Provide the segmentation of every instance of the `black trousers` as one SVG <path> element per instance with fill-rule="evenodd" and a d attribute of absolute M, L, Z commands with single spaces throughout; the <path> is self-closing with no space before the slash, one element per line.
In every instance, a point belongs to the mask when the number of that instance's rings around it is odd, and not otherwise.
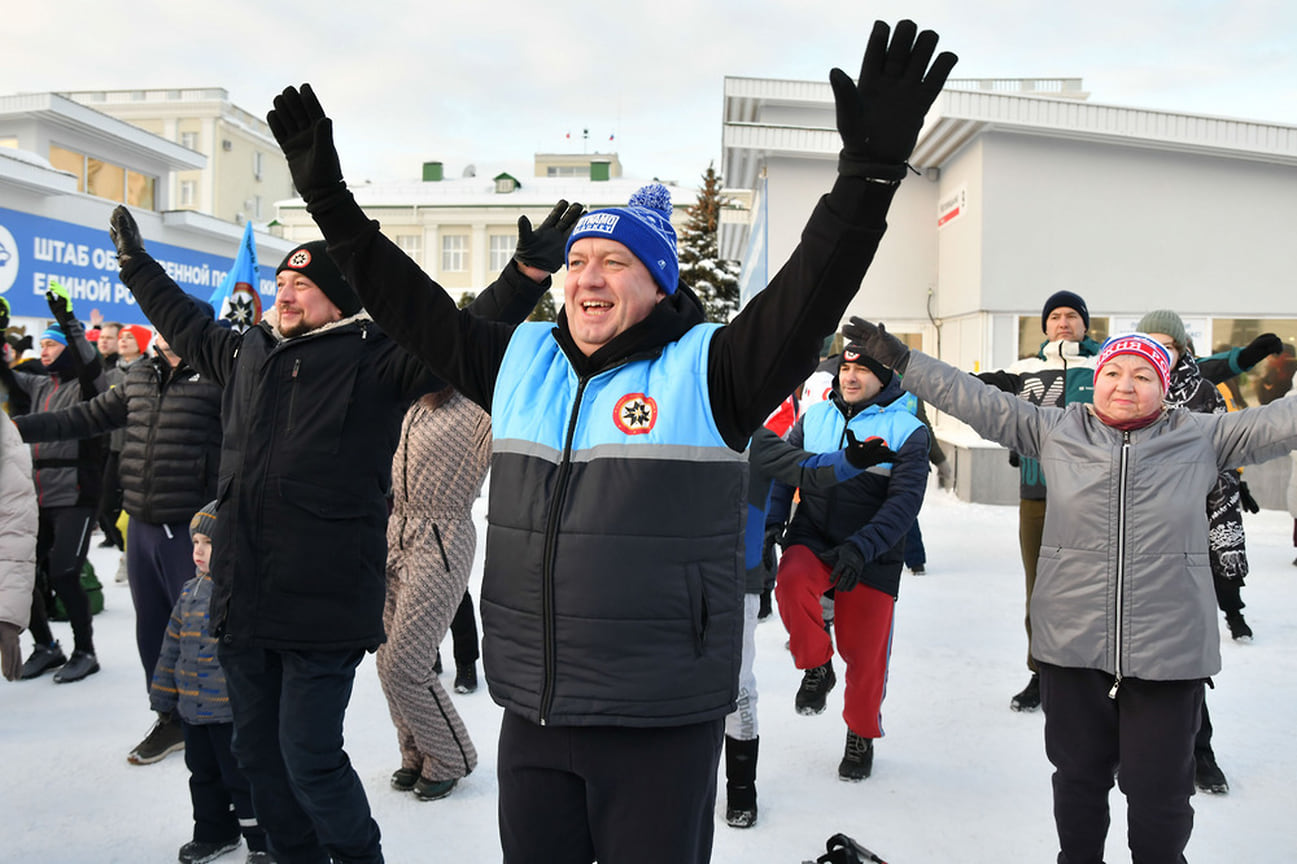
<path fill-rule="evenodd" d="M 1039 662 L 1039 670 L 1047 756 L 1056 769 L 1053 778 L 1055 820 L 1060 844 L 1059 864 L 1101 864 L 1109 822 L 1108 794 L 1115 778 L 1127 801 L 1129 846 L 1134 864 L 1182 864 L 1194 821 L 1189 799 L 1194 791 L 1194 741 L 1200 722 L 1204 690 L 1203 680 L 1157 681 L 1123 678 L 1115 698 L 1108 698 L 1114 676 L 1098 670 L 1061 667 Z"/>
<path fill-rule="evenodd" d="M 683 726 L 654 728 L 538 726 L 506 709 L 503 715 L 498 747 L 499 822 L 504 864 L 586 864 L 597 859 L 602 864 L 704 864 L 711 859 L 718 766 L 723 744 L 723 719 Z"/>
<path fill-rule="evenodd" d="M 457 668 L 470 666 L 476 662 L 480 655 L 478 634 L 473 601 L 469 592 L 465 592 L 450 625 L 453 647 L 454 660 Z"/>
<path fill-rule="evenodd" d="M 194 725 L 182 722 L 185 740 L 185 761 L 190 773 L 189 784 L 194 821 L 193 840 L 204 842 L 219 842 L 242 834 L 250 851 L 267 851 L 266 834 L 256 821 L 248 782 L 239 769 L 231 748 L 233 723 Z"/>
<path fill-rule="evenodd" d="M 46 575 L 48 586 L 62 602 L 67 612 L 74 636 L 74 649 L 93 653 L 93 631 L 89 601 L 80 581 L 80 574 L 88 551 L 93 521 L 93 508 L 76 506 L 40 508 L 36 555 L 38 566 Z M 34 589 L 30 625 L 32 636 L 37 644 L 49 645 L 55 640 L 50 627 L 43 586 L 38 583 Z"/>

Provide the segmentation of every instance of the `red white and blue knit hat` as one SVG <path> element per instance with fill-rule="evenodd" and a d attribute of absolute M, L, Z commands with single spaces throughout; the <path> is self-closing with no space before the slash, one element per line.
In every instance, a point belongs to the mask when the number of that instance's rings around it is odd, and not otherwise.
<path fill-rule="evenodd" d="M 1114 357 L 1120 355 L 1134 355 L 1146 360 L 1154 367 L 1158 374 L 1163 393 L 1169 390 L 1171 364 L 1170 356 L 1165 347 L 1145 333 L 1134 332 L 1109 337 L 1102 345 L 1095 368 L 1096 379 L 1105 364 Z"/>
<path fill-rule="evenodd" d="M 675 231 L 671 224 L 672 205 L 669 190 L 659 182 L 642 187 L 633 194 L 625 208 L 607 208 L 587 213 L 576 223 L 565 248 L 565 256 L 569 254 L 573 242 L 584 237 L 602 237 L 622 243 L 646 266 L 658 286 L 668 295 L 675 293 L 678 284 L 679 268 Z"/>

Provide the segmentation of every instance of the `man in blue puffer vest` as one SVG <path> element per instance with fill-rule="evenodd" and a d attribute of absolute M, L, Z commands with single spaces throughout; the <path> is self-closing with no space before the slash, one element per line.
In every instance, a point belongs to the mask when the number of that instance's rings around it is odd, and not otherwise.
<path fill-rule="evenodd" d="M 494 443 L 482 602 L 484 667 L 492 698 L 504 708 L 498 755 L 500 833 L 504 862 L 702 862 L 710 859 L 717 771 L 725 716 L 735 708 L 740 657 L 748 437 L 813 368 L 824 337 L 834 331 L 871 260 L 885 226 L 884 218 L 928 109 L 956 59 L 946 52 L 932 60 L 938 37 L 906 21 L 891 32 L 881 21 L 873 29 L 858 85 L 839 69 L 831 73 L 843 145 L 837 182 L 815 210 L 791 259 L 729 326 L 706 325 L 697 297 L 680 282 L 669 195 L 662 185 L 644 187 L 626 207 L 595 211 L 578 222 L 569 241 L 563 309 L 556 324 L 495 325 L 460 314 L 453 300 L 366 217 L 343 182 L 329 120 L 308 85 L 283 91 L 268 118 L 300 192 L 338 262 L 384 329 L 492 415 Z"/>
<path fill-rule="evenodd" d="M 834 588 L 834 632 L 847 669 L 843 716 L 848 728 L 845 751 L 837 773 L 842 780 L 861 781 L 872 773 L 873 739 L 882 737 L 881 712 L 890 655 L 893 612 L 903 566 L 906 536 L 919 511 L 926 490 L 929 436 L 892 371 L 864 354 L 858 345 L 847 344 L 829 398 L 809 408 L 788 433 L 788 444 L 820 454 L 844 447 L 848 430 L 858 439 L 880 438 L 895 454 L 895 460 L 869 468 L 857 478 L 823 490 L 801 489 L 801 502 L 786 531 L 775 591 L 796 666 L 806 671 L 794 703 L 799 714 L 821 714 L 836 678 L 832 665 L 833 643 L 824 626 L 820 596 Z M 793 488 L 776 483 L 766 526 L 783 526 L 790 509 Z"/>

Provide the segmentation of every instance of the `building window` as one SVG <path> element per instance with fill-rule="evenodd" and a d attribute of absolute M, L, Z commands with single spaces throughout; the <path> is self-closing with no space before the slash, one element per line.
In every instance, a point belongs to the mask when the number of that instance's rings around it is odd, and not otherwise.
<path fill-rule="evenodd" d="M 193 180 L 182 180 L 179 185 L 180 196 L 179 206 L 185 208 L 192 208 L 197 206 L 197 183 Z"/>
<path fill-rule="evenodd" d="M 85 191 L 85 158 L 83 154 L 62 148 L 51 144 L 49 151 L 49 161 L 55 169 L 71 173 L 77 177 L 77 189 L 80 193 Z"/>
<path fill-rule="evenodd" d="M 1040 315 L 1025 315 L 1018 318 L 1018 358 L 1035 357 L 1046 339 L 1041 328 Z M 1091 315 L 1087 337 L 1100 344 L 1107 338 L 1110 332 L 1110 323 L 1109 318 Z"/>
<path fill-rule="evenodd" d="M 262 179 L 263 171 L 263 153 L 259 151 L 255 151 L 253 155 L 253 171 L 254 179 L 259 181 Z"/>
<path fill-rule="evenodd" d="M 1264 405 L 1287 393 L 1297 370 L 1297 319 L 1259 318 L 1213 318 L 1211 322 L 1211 345 L 1194 345 L 1199 357 L 1237 347 L 1245 347 L 1255 338 L 1264 333 L 1273 333 L 1279 336 L 1285 347 L 1280 355 L 1268 355 L 1249 371 L 1226 382 L 1238 407 Z"/>
<path fill-rule="evenodd" d="M 253 218 L 259 220 L 263 218 L 262 214 L 263 202 L 262 196 L 256 194 L 253 198 Z"/>
<path fill-rule="evenodd" d="M 152 210 L 156 209 L 155 202 L 155 194 L 156 182 L 155 178 L 133 171 L 126 171 L 126 204 L 135 207 Z"/>
<path fill-rule="evenodd" d="M 19 140 L 15 137 L 4 137 L 0 139 L 0 147 L 11 149 L 18 149 Z"/>
<path fill-rule="evenodd" d="M 587 165 L 550 165 L 546 168 L 548 177 L 579 177 L 588 178 L 590 174 L 590 167 Z"/>
<path fill-rule="evenodd" d="M 442 239 L 441 271 L 446 272 L 461 272 L 467 270 L 466 256 L 467 240 L 466 235 L 444 235 Z"/>
<path fill-rule="evenodd" d="M 517 243 L 516 234 L 507 235 L 490 235 L 489 240 L 490 268 L 492 272 L 497 273 L 503 271 L 513 257 Z"/>
<path fill-rule="evenodd" d="M 397 234 L 395 238 L 396 245 L 412 260 L 417 264 L 422 265 L 421 254 L 421 235 L 417 234 Z"/>
<path fill-rule="evenodd" d="M 197 144 L 198 132 L 189 131 L 180 133 L 180 145 L 188 149 L 197 150 Z"/>

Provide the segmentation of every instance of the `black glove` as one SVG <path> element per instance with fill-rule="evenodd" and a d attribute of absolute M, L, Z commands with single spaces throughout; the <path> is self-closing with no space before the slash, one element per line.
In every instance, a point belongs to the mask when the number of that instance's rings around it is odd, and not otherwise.
<path fill-rule="evenodd" d="M 776 525 L 766 526 L 762 554 L 762 561 L 765 568 L 771 572 L 775 571 L 777 564 L 775 549 L 777 543 L 782 533 L 782 526 Z"/>
<path fill-rule="evenodd" d="M 832 836 L 827 840 L 826 845 L 827 852 L 816 859 L 816 864 L 885 864 L 881 858 L 846 835 L 840 833 Z"/>
<path fill-rule="evenodd" d="M 137 223 L 126 207 L 119 205 L 113 211 L 110 217 L 109 234 L 116 248 L 119 269 L 125 267 L 133 254 L 145 252 L 144 247 Z"/>
<path fill-rule="evenodd" d="M 1252 368 L 1263 359 L 1268 356 L 1282 353 L 1284 343 L 1275 333 L 1264 333 L 1255 338 L 1247 347 L 1241 350 L 1238 356 L 1238 365 L 1245 371 Z"/>
<path fill-rule="evenodd" d="M 7 300 L 0 296 L 0 332 L 8 328 L 10 320 L 11 308 Z"/>
<path fill-rule="evenodd" d="M 905 163 L 913 149 L 929 108 L 939 93 L 958 58 L 953 53 L 943 52 L 929 65 L 938 40 L 936 32 L 926 30 L 915 37 L 916 25 L 911 20 L 901 20 L 888 45 L 889 27 L 885 22 L 876 21 L 864 54 L 858 83 L 853 83 L 846 73 L 836 67 L 830 71 L 830 79 L 836 106 L 837 127 L 843 142 L 838 169 L 840 174 L 899 180 L 905 176 Z"/>
<path fill-rule="evenodd" d="M 273 100 L 274 108 L 267 115 L 267 121 L 287 160 L 292 178 L 297 191 L 308 203 L 342 185 L 342 172 L 332 136 L 332 122 L 325 114 L 310 85 L 304 83 L 299 90 L 289 85 Z"/>
<path fill-rule="evenodd" d="M 852 429 L 847 429 L 846 434 L 848 445 L 845 449 L 845 455 L 848 462 L 854 467 L 862 470 L 879 464 L 894 462 L 898 455 L 888 447 L 883 439 L 876 436 L 871 436 L 862 442 L 858 440 Z"/>
<path fill-rule="evenodd" d="M 1240 503 L 1243 510 L 1256 515 L 1261 509 L 1258 503 L 1251 494 L 1246 481 L 1240 481 L 1239 485 Z"/>
<path fill-rule="evenodd" d="M 1008 453 L 1008 461 L 1010 465 L 1015 468 L 1019 468 L 1021 463 L 1021 457 L 1016 451 L 1010 450 Z"/>
<path fill-rule="evenodd" d="M 48 288 L 45 294 L 52 315 L 60 326 L 63 326 L 66 334 L 66 324 L 74 318 L 73 305 L 69 292 L 59 283 L 51 279 L 48 283 Z"/>
<path fill-rule="evenodd" d="M 584 207 L 578 203 L 569 204 L 561 198 L 538 228 L 534 228 L 526 215 L 520 216 L 518 220 L 518 240 L 514 258 L 521 264 L 544 270 L 549 273 L 555 273 L 564 266 L 566 242 L 576 222 L 584 213 Z"/>
<path fill-rule="evenodd" d="M 910 349 L 898 339 L 887 332 L 883 324 L 874 324 L 856 316 L 852 316 L 848 324 L 843 327 L 843 335 L 848 341 L 860 344 L 866 354 L 886 366 L 898 372 L 903 372 L 908 362 Z"/>
<path fill-rule="evenodd" d="M 863 555 L 855 545 L 848 541 L 830 550 L 820 557 L 823 562 L 832 568 L 831 581 L 836 591 L 851 591 L 860 581 L 865 562 Z"/>

